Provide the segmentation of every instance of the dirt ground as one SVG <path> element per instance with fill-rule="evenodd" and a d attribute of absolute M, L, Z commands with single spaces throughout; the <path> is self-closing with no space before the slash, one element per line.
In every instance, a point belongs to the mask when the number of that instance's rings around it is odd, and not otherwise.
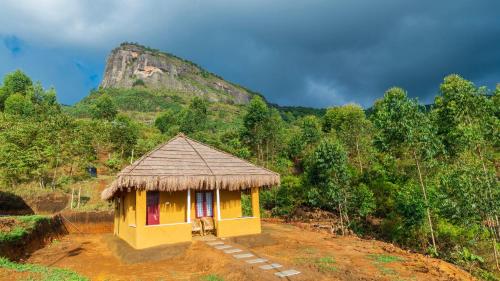
<path fill-rule="evenodd" d="M 283 269 L 296 269 L 302 273 L 283 280 L 412 280 L 475 280 L 466 272 L 448 263 L 417 254 L 409 253 L 389 244 L 374 240 L 364 240 L 354 237 L 333 237 L 327 234 L 302 229 L 292 225 L 269 223 L 264 222 L 262 235 L 226 239 L 224 243 L 249 251 L 258 256 L 283 265 Z M 160 247 L 143 251 L 137 251 L 108 234 L 95 234 L 81 235 L 71 234 L 34 253 L 27 262 L 70 269 L 88 277 L 93 280 L 202 280 L 212 273 L 228 281 L 253 280 L 279 280 L 272 270 L 263 271 L 258 267 L 263 264 L 251 265 L 213 248 L 202 241 L 171 247 Z M 15 280 L 23 277 L 0 269 L 0 280 Z"/>

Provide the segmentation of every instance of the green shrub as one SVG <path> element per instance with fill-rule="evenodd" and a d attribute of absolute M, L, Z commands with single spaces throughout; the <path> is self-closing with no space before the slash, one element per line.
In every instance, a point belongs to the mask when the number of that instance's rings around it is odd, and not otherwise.
<path fill-rule="evenodd" d="M 143 86 L 145 86 L 145 82 L 141 79 L 137 79 L 133 82 L 132 87 L 141 86 L 145 87 Z"/>
<path fill-rule="evenodd" d="M 106 160 L 105 164 L 110 170 L 115 171 L 116 171 L 120 170 L 122 162 L 118 154 L 113 154 L 110 158 Z"/>

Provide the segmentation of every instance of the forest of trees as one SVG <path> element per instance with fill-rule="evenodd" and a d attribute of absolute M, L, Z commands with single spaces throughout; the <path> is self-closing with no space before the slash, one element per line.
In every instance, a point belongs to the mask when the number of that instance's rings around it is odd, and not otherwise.
<path fill-rule="evenodd" d="M 104 165 L 111 171 L 116 171 L 167 139 L 181 131 L 197 139 L 276 171 L 282 175 L 282 185 L 262 192 L 261 205 L 272 216 L 291 217 L 298 208 L 321 209 L 337 214 L 343 232 L 348 231 L 393 242 L 403 247 L 445 259 L 461 266 L 485 279 L 498 280 L 492 272 L 499 271 L 500 225 L 500 187 L 498 183 L 500 128 L 500 85 L 493 92 L 456 75 L 444 77 L 432 106 L 426 107 L 410 97 L 403 88 L 389 88 L 368 111 L 355 103 L 329 108 L 322 114 L 308 114 L 303 108 L 296 114 L 269 105 L 257 95 L 245 106 L 215 104 L 196 97 L 185 103 L 154 113 L 154 122 L 143 122 L 126 113 L 106 90 L 96 90 L 94 98 L 79 109 L 79 105 L 67 108 L 57 103 L 55 89 L 45 90 L 22 72 L 16 71 L 5 76 L 0 91 L 0 179 L 3 187 L 22 188 L 27 183 L 34 183 L 41 188 L 57 188 L 86 177 L 85 168 L 91 165 Z"/>

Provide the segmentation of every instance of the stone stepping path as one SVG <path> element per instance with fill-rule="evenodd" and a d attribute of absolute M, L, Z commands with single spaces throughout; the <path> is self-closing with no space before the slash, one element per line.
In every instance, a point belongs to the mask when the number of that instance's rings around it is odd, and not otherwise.
<path fill-rule="evenodd" d="M 224 253 L 230 254 L 235 253 L 242 252 L 243 250 L 235 248 L 231 249 L 229 249 L 224 251 Z"/>
<path fill-rule="evenodd" d="M 237 248 L 233 248 L 233 247 L 229 245 L 225 245 L 224 242 L 217 240 L 213 241 L 212 240 L 207 242 L 207 244 L 219 250 L 223 250 L 225 254 L 234 254 L 232 256 L 237 259 L 246 259 L 246 263 L 251 264 L 257 264 L 261 263 L 268 262 L 268 260 L 263 258 L 254 258 L 252 257 L 256 257 L 250 253 L 241 253 L 243 250 Z M 286 277 L 300 274 L 302 272 L 292 269 L 291 269 L 281 271 L 273 273 L 277 276 L 281 278 L 285 278 Z M 275 263 L 270 263 L 272 264 L 267 264 L 259 266 L 260 269 L 265 270 L 277 269 L 283 267 L 281 264 Z M 239 253 L 241 254 L 235 254 L 233 253 Z M 253 258 L 254 259 L 247 259 L 248 258 Z"/>
<path fill-rule="evenodd" d="M 279 272 L 276 272 L 275 275 L 277 275 L 279 277 L 286 277 L 294 275 L 300 274 L 300 272 L 296 270 L 292 270 L 294 269 L 290 270 L 287 270 Z"/>
<path fill-rule="evenodd" d="M 246 260 L 246 262 L 250 264 L 254 264 L 259 263 L 266 262 L 269 260 L 261 258 L 256 258 L 258 259 Z"/>
<path fill-rule="evenodd" d="M 277 263 L 273 263 L 271 264 L 263 265 L 258 268 L 260 268 L 264 270 L 268 270 L 282 267 L 282 265 Z"/>
<path fill-rule="evenodd" d="M 249 253 L 245 253 L 243 254 L 239 254 L 233 255 L 234 257 L 238 259 L 242 259 L 252 257 L 254 257 L 254 255 Z"/>

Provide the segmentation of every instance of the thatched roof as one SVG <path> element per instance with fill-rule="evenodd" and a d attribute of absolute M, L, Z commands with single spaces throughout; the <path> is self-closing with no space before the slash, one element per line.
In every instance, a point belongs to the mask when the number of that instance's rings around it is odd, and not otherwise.
<path fill-rule="evenodd" d="M 121 171 L 114 182 L 102 192 L 101 197 L 105 200 L 110 200 L 119 190 L 138 189 L 168 191 L 186 190 L 188 187 L 192 189 L 205 189 L 212 190 L 217 188 L 231 190 L 237 190 L 255 187 L 271 186 L 280 184 L 280 175 L 267 169 L 259 167 L 244 160 L 191 139 L 180 134 L 169 141 L 161 145 Z"/>

